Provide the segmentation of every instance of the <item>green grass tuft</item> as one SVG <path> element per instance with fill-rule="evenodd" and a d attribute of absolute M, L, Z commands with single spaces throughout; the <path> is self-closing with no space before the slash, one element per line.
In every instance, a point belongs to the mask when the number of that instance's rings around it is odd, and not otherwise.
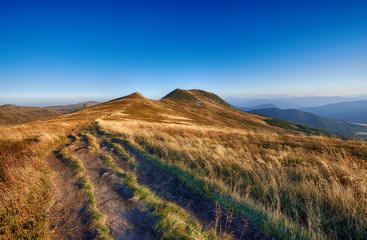
<path fill-rule="evenodd" d="M 182 239 L 186 240 L 191 239 L 219 239 L 214 230 L 204 231 L 202 226 L 197 222 L 189 219 L 184 209 L 173 203 L 169 202 L 163 200 L 149 189 L 148 187 L 139 185 L 136 179 L 136 175 L 130 171 L 126 173 L 116 166 L 111 156 L 105 155 L 102 157 L 110 167 L 120 174 L 127 186 L 134 191 L 134 195 L 143 201 L 154 215 L 158 218 L 158 222 L 156 226 L 156 229 L 164 233 L 163 239 Z M 118 149 L 116 143 L 114 149 Z M 113 143 L 107 139 L 108 143 Z"/>
<path fill-rule="evenodd" d="M 69 155 L 68 150 L 65 148 L 60 151 L 59 155 L 63 160 L 65 162 L 74 170 L 74 172 L 80 176 L 79 181 L 81 187 L 87 195 L 89 199 L 88 205 L 89 211 L 91 215 L 91 219 L 94 223 L 96 227 L 96 234 L 98 239 L 107 239 L 105 240 L 113 239 L 109 235 L 108 229 L 103 225 L 104 219 L 105 221 L 105 216 L 97 210 L 96 206 L 97 202 L 93 191 L 93 187 L 86 175 L 81 176 L 85 171 L 83 164 L 77 157 L 73 155 Z M 108 160 L 108 155 L 104 157 Z"/>

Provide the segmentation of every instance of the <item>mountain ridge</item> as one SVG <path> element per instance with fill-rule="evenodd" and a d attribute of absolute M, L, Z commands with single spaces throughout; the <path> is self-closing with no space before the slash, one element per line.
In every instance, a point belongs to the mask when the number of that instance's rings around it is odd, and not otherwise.
<path fill-rule="evenodd" d="M 294 97 L 290 96 L 278 97 L 274 97 L 268 96 L 270 97 L 250 98 L 235 98 L 231 97 L 225 98 L 230 104 L 242 107 L 254 107 L 258 105 L 267 104 L 272 104 L 276 105 L 280 108 L 285 109 L 290 109 L 292 108 L 299 109 L 302 107 L 317 107 L 331 104 L 335 103 L 346 102 L 351 102 L 356 101 L 367 100 L 367 95 L 360 95 L 362 96 L 348 97 L 333 96 L 331 97 L 327 96 L 323 97 L 316 97 L 318 96 L 312 97 L 313 96 L 307 97 Z"/>
<path fill-rule="evenodd" d="M 361 101 L 343 102 L 330 104 L 317 107 L 307 108 L 300 109 L 306 111 L 325 117 L 352 122 L 367 123 L 367 100 L 359 100 Z"/>
<path fill-rule="evenodd" d="M 362 126 L 338 120 L 331 119 L 319 116 L 315 114 L 303 111 L 296 109 L 287 109 L 285 110 L 277 108 L 266 108 L 262 109 L 249 110 L 249 112 L 283 120 L 293 123 L 298 124 L 302 124 L 314 128 L 327 131 L 331 133 L 341 137 L 364 138 L 364 137 L 357 133 L 363 132 L 367 132 L 367 127 Z"/>
<path fill-rule="evenodd" d="M 99 102 L 91 101 L 86 102 L 78 103 L 77 104 L 61 105 L 44 107 L 22 106 L 11 104 L 0 105 L 0 125 L 8 125 L 19 124 L 38 120 L 55 117 L 59 115 L 74 112 L 80 110 L 84 108 L 91 107 L 99 104 Z"/>
<path fill-rule="evenodd" d="M 227 107 L 232 108 L 232 105 L 231 105 L 217 95 L 213 93 L 198 89 L 184 90 L 178 88 L 169 93 L 161 99 L 162 101 L 167 100 L 182 102 L 191 104 L 192 106 L 201 107 L 205 107 L 205 105 L 212 104 L 218 104 Z"/>

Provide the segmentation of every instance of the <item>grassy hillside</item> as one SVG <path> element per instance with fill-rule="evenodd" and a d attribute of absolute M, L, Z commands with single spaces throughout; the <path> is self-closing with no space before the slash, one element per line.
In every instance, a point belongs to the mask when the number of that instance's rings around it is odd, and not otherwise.
<path fill-rule="evenodd" d="M 14 105 L 9 104 L 0 106 L 0 125 L 11 125 L 24 123 L 42 119 L 54 117 L 61 114 L 73 112 L 84 108 L 94 106 L 99 103 L 91 101 L 89 102 L 67 105 L 63 105 L 46 107 L 26 107 Z"/>
<path fill-rule="evenodd" d="M 48 196 L 52 195 L 48 182 L 49 174 L 46 163 L 42 159 L 42 153 L 67 131 L 79 125 L 94 122 L 88 129 L 89 133 L 107 144 L 116 158 L 125 151 L 132 153 L 125 155 L 131 174 L 138 174 L 135 183 L 129 174 L 121 171 L 109 158 L 105 157 L 123 179 L 148 206 L 161 222 L 157 229 L 169 232 L 174 223 L 183 223 L 176 234 L 191 232 L 194 239 L 201 239 L 201 234 L 226 238 L 217 228 L 218 218 L 201 215 L 199 210 L 190 211 L 198 217 L 190 218 L 185 212 L 188 205 L 169 195 L 164 199 L 164 191 L 158 181 L 150 188 L 141 186 L 140 178 L 147 178 L 145 182 L 154 181 L 164 174 L 170 174 L 169 182 L 182 183 L 186 190 L 175 194 L 183 194 L 187 191 L 196 196 L 196 204 L 202 201 L 219 206 L 239 218 L 243 218 L 269 236 L 279 239 L 361 239 L 367 238 L 367 223 L 365 217 L 367 213 L 367 164 L 367 145 L 366 141 L 346 140 L 324 136 L 317 136 L 297 130 L 280 128 L 269 124 L 269 118 L 248 113 L 226 106 L 213 95 L 196 90 L 177 90 L 159 101 L 149 100 L 137 93 L 76 112 L 51 119 L 2 129 L 0 137 L 2 158 L 0 167 L 1 173 L 0 198 L 0 234 L 33 238 L 47 237 L 47 207 L 51 202 Z M 204 226 L 214 226 L 214 233 L 195 226 Z M 181 211 L 169 204 L 181 204 Z M 103 158 L 93 155 L 96 162 Z M 84 151 L 95 151 L 79 146 Z M 171 216 L 182 217 L 173 221 Z M 135 167 L 144 164 L 151 167 Z M 240 233 L 233 238 L 243 237 Z M 158 194 L 151 193 L 155 188 Z M 94 146 L 96 141 L 89 140 Z M 161 200 L 154 198 L 161 195 Z M 90 159 L 85 155 L 84 161 Z"/>
<path fill-rule="evenodd" d="M 44 239 L 48 234 L 47 216 L 49 208 L 52 202 L 52 175 L 45 159 L 45 155 L 63 138 L 68 130 L 75 128 L 78 124 L 87 122 L 80 119 L 67 119 L 61 119 L 46 120 L 18 125 L 10 126 L 0 126 L 0 215 L 0 239 Z"/>
<path fill-rule="evenodd" d="M 294 109 L 284 110 L 276 108 L 268 108 L 264 109 L 260 109 L 248 111 L 251 113 L 267 116 L 274 118 L 280 119 L 296 124 L 302 124 L 310 127 L 319 129 L 324 130 L 341 137 L 352 137 L 357 138 L 362 136 L 356 133 L 363 132 L 367 132 L 367 127 L 359 125 L 353 124 L 347 122 L 321 117 L 314 114 Z"/>
<path fill-rule="evenodd" d="M 4 105 L 0 106 L 0 125 L 5 125 L 18 124 L 28 122 L 45 118 L 48 118 L 56 116 L 60 114 L 58 111 L 51 109 L 39 107 L 21 107 L 21 106 L 6 104 L 8 105 Z"/>

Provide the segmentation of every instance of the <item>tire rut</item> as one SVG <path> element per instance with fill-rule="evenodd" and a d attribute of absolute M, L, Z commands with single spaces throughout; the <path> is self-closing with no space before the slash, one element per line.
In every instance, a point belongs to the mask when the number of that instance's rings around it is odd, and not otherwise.
<path fill-rule="evenodd" d="M 95 237 L 88 220 L 89 218 L 86 208 L 88 201 L 88 196 L 80 189 L 78 175 L 74 174 L 72 169 L 64 163 L 62 161 L 58 156 L 60 150 L 70 145 L 71 141 L 69 139 L 68 143 L 61 143 L 53 152 L 46 156 L 46 160 L 50 168 L 53 172 L 53 180 L 54 184 L 53 195 L 54 196 L 53 203 L 50 208 L 48 218 L 51 234 L 50 239 L 90 239 Z"/>
<path fill-rule="evenodd" d="M 188 212 L 204 226 L 215 228 L 216 212 L 216 203 L 201 194 L 198 193 L 183 183 L 180 179 L 165 171 L 158 166 L 152 161 L 147 159 L 138 151 L 134 148 L 122 142 L 111 139 L 122 147 L 126 152 L 126 153 L 134 158 L 138 166 L 135 172 L 139 184 L 145 185 L 158 195 L 163 197 L 165 200 L 173 202 L 185 209 Z M 228 232 L 236 239 L 240 239 L 244 228 L 245 219 L 234 216 L 233 215 Z M 247 226 L 241 239 L 271 239 L 251 223 L 246 220 Z M 115 161 L 118 166 L 123 169 L 131 169 L 130 165 L 126 160 L 126 158 L 113 149 L 103 140 L 99 136 L 95 136 L 99 139 L 100 147 L 106 151 L 111 151 L 118 157 L 119 161 Z M 229 212 L 223 208 L 220 212 L 220 220 L 217 227 L 218 231 L 220 226 L 222 230 L 226 225 Z"/>
<path fill-rule="evenodd" d="M 137 199 L 133 198 L 132 192 L 126 187 L 122 180 L 105 162 L 101 157 L 101 154 L 92 151 L 88 149 L 86 140 L 82 136 L 79 143 L 76 147 L 73 153 L 76 156 L 82 161 L 85 169 L 85 173 L 93 186 L 98 210 L 103 213 L 106 217 L 105 225 L 109 228 L 111 236 L 115 239 L 160 239 L 159 234 L 153 231 L 155 223 L 148 209 L 142 204 Z"/>

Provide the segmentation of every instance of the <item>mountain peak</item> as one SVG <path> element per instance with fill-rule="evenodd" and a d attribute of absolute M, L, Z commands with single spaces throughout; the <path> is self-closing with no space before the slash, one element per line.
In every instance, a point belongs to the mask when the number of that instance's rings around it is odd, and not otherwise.
<path fill-rule="evenodd" d="M 208 99 L 211 101 L 213 101 L 218 104 L 222 105 L 226 107 L 232 107 L 232 106 L 217 95 L 211 92 L 204 91 L 204 90 L 197 89 L 193 89 L 189 91 L 191 92 L 198 96 L 207 98 Z"/>
<path fill-rule="evenodd" d="M 175 90 L 171 92 L 161 99 L 168 99 L 176 101 L 185 102 L 195 106 L 199 106 L 206 105 L 206 103 L 211 103 L 218 104 L 223 106 L 232 108 L 232 106 L 221 98 L 215 94 L 213 93 L 198 89 L 185 90 L 179 89 L 175 89 Z"/>
<path fill-rule="evenodd" d="M 131 94 L 124 97 L 125 98 L 141 98 L 145 99 L 145 97 L 141 94 L 139 92 L 135 92 Z"/>
<path fill-rule="evenodd" d="M 143 95 L 138 92 L 134 92 L 134 93 L 127 95 L 116 99 L 110 100 L 113 101 L 114 101 L 126 99 L 146 99 Z"/>
<path fill-rule="evenodd" d="M 169 99 L 179 101 L 188 102 L 186 103 L 200 102 L 189 90 L 185 90 L 179 89 L 177 88 L 162 98 L 163 99 Z"/>

